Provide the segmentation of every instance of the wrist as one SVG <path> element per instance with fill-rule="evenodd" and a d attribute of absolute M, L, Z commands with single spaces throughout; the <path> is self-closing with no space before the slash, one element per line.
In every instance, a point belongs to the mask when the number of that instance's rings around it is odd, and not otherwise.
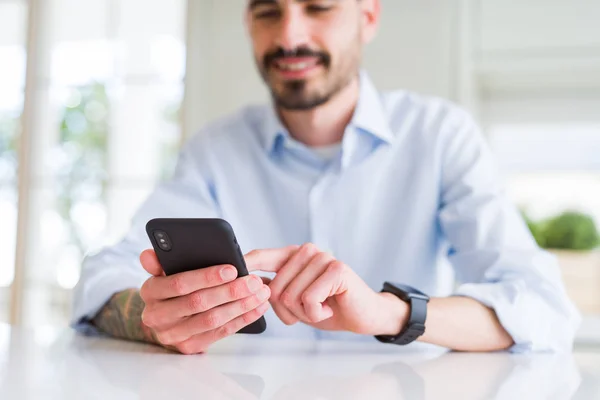
<path fill-rule="evenodd" d="M 154 344 L 159 344 L 160 346 L 160 342 L 157 339 L 156 332 L 155 334 L 154 330 L 146 325 L 141 321 L 140 320 L 141 328 L 144 337 L 143 341 L 146 342 Z"/>
<path fill-rule="evenodd" d="M 410 305 L 393 294 L 391 293 L 378 293 L 378 295 L 382 301 L 381 304 L 381 320 L 378 326 L 377 332 L 374 334 L 377 335 L 394 336 L 399 334 L 407 324 L 410 316 Z"/>

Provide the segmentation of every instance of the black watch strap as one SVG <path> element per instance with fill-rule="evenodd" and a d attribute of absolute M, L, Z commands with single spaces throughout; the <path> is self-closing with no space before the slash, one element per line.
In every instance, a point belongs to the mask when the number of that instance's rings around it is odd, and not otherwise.
<path fill-rule="evenodd" d="M 382 291 L 383 292 L 391 293 L 397 296 L 402 300 L 408 302 L 410 309 L 410 315 L 407 324 L 399 334 L 395 336 L 380 335 L 374 337 L 381 342 L 402 345 L 406 345 L 414 341 L 425 332 L 425 323 L 427 315 L 427 305 L 429 298 L 417 290 L 404 285 L 396 285 L 386 282 Z"/>

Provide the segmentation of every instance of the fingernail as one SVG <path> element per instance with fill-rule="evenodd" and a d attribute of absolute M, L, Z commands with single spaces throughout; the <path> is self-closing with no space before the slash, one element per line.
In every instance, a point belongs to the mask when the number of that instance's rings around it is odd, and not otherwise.
<path fill-rule="evenodd" d="M 267 299 L 269 295 L 269 290 L 267 286 L 265 285 L 260 291 L 257 295 L 258 299 L 262 301 L 263 300 Z"/>
<path fill-rule="evenodd" d="M 232 267 L 227 267 L 221 270 L 221 277 L 225 280 L 231 280 L 235 278 L 237 274 L 237 271 Z"/>
<path fill-rule="evenodd" d="M 262 281 L 259 281 L 259 279 L 253 277 L 249 280 L 248 285 L 248 287 L 251 292 L 255 292 L 261 288 L 262 286 Z"/>

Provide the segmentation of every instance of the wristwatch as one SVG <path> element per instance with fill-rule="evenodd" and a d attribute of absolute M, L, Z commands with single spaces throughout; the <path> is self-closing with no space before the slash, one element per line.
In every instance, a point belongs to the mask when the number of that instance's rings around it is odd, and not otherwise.
<path fill-rule="evenodd" d="M 383 335 L 374 336 L 379 341 L 385 343 L 389 343 L 401 345 L 406 345 L 414 341 L 425 332 L 425 324 L 427 312 L 427 304 L 429 300 L 429 296 L 410 286 L 396 283 L 385 282 L 381 292 L 391 293 L 395 295 L 405 302 L 409 303 L 410 309 L 410 316 L 408 322 L 399 334 L 395 336 Z"/>

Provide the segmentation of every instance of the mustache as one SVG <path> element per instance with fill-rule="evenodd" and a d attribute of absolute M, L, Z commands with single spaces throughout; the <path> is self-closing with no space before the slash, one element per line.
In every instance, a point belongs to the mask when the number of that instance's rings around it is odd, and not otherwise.
<path fill-rule="evenodd" d="M 327 66 L 329 65 L 330 61 L 330 57 L 328 53 L 320 51 L 313 50 L 307 47 L 300 47 L 293 49 L 285 49 L 279 46 L 278 48 L 266 54 L 263 58 L 263 64 L 266 70 L 274 62 L 280 59 L 283 59 L 287 57 L 314 57 L 318 58 L 320 62 Z"/>

